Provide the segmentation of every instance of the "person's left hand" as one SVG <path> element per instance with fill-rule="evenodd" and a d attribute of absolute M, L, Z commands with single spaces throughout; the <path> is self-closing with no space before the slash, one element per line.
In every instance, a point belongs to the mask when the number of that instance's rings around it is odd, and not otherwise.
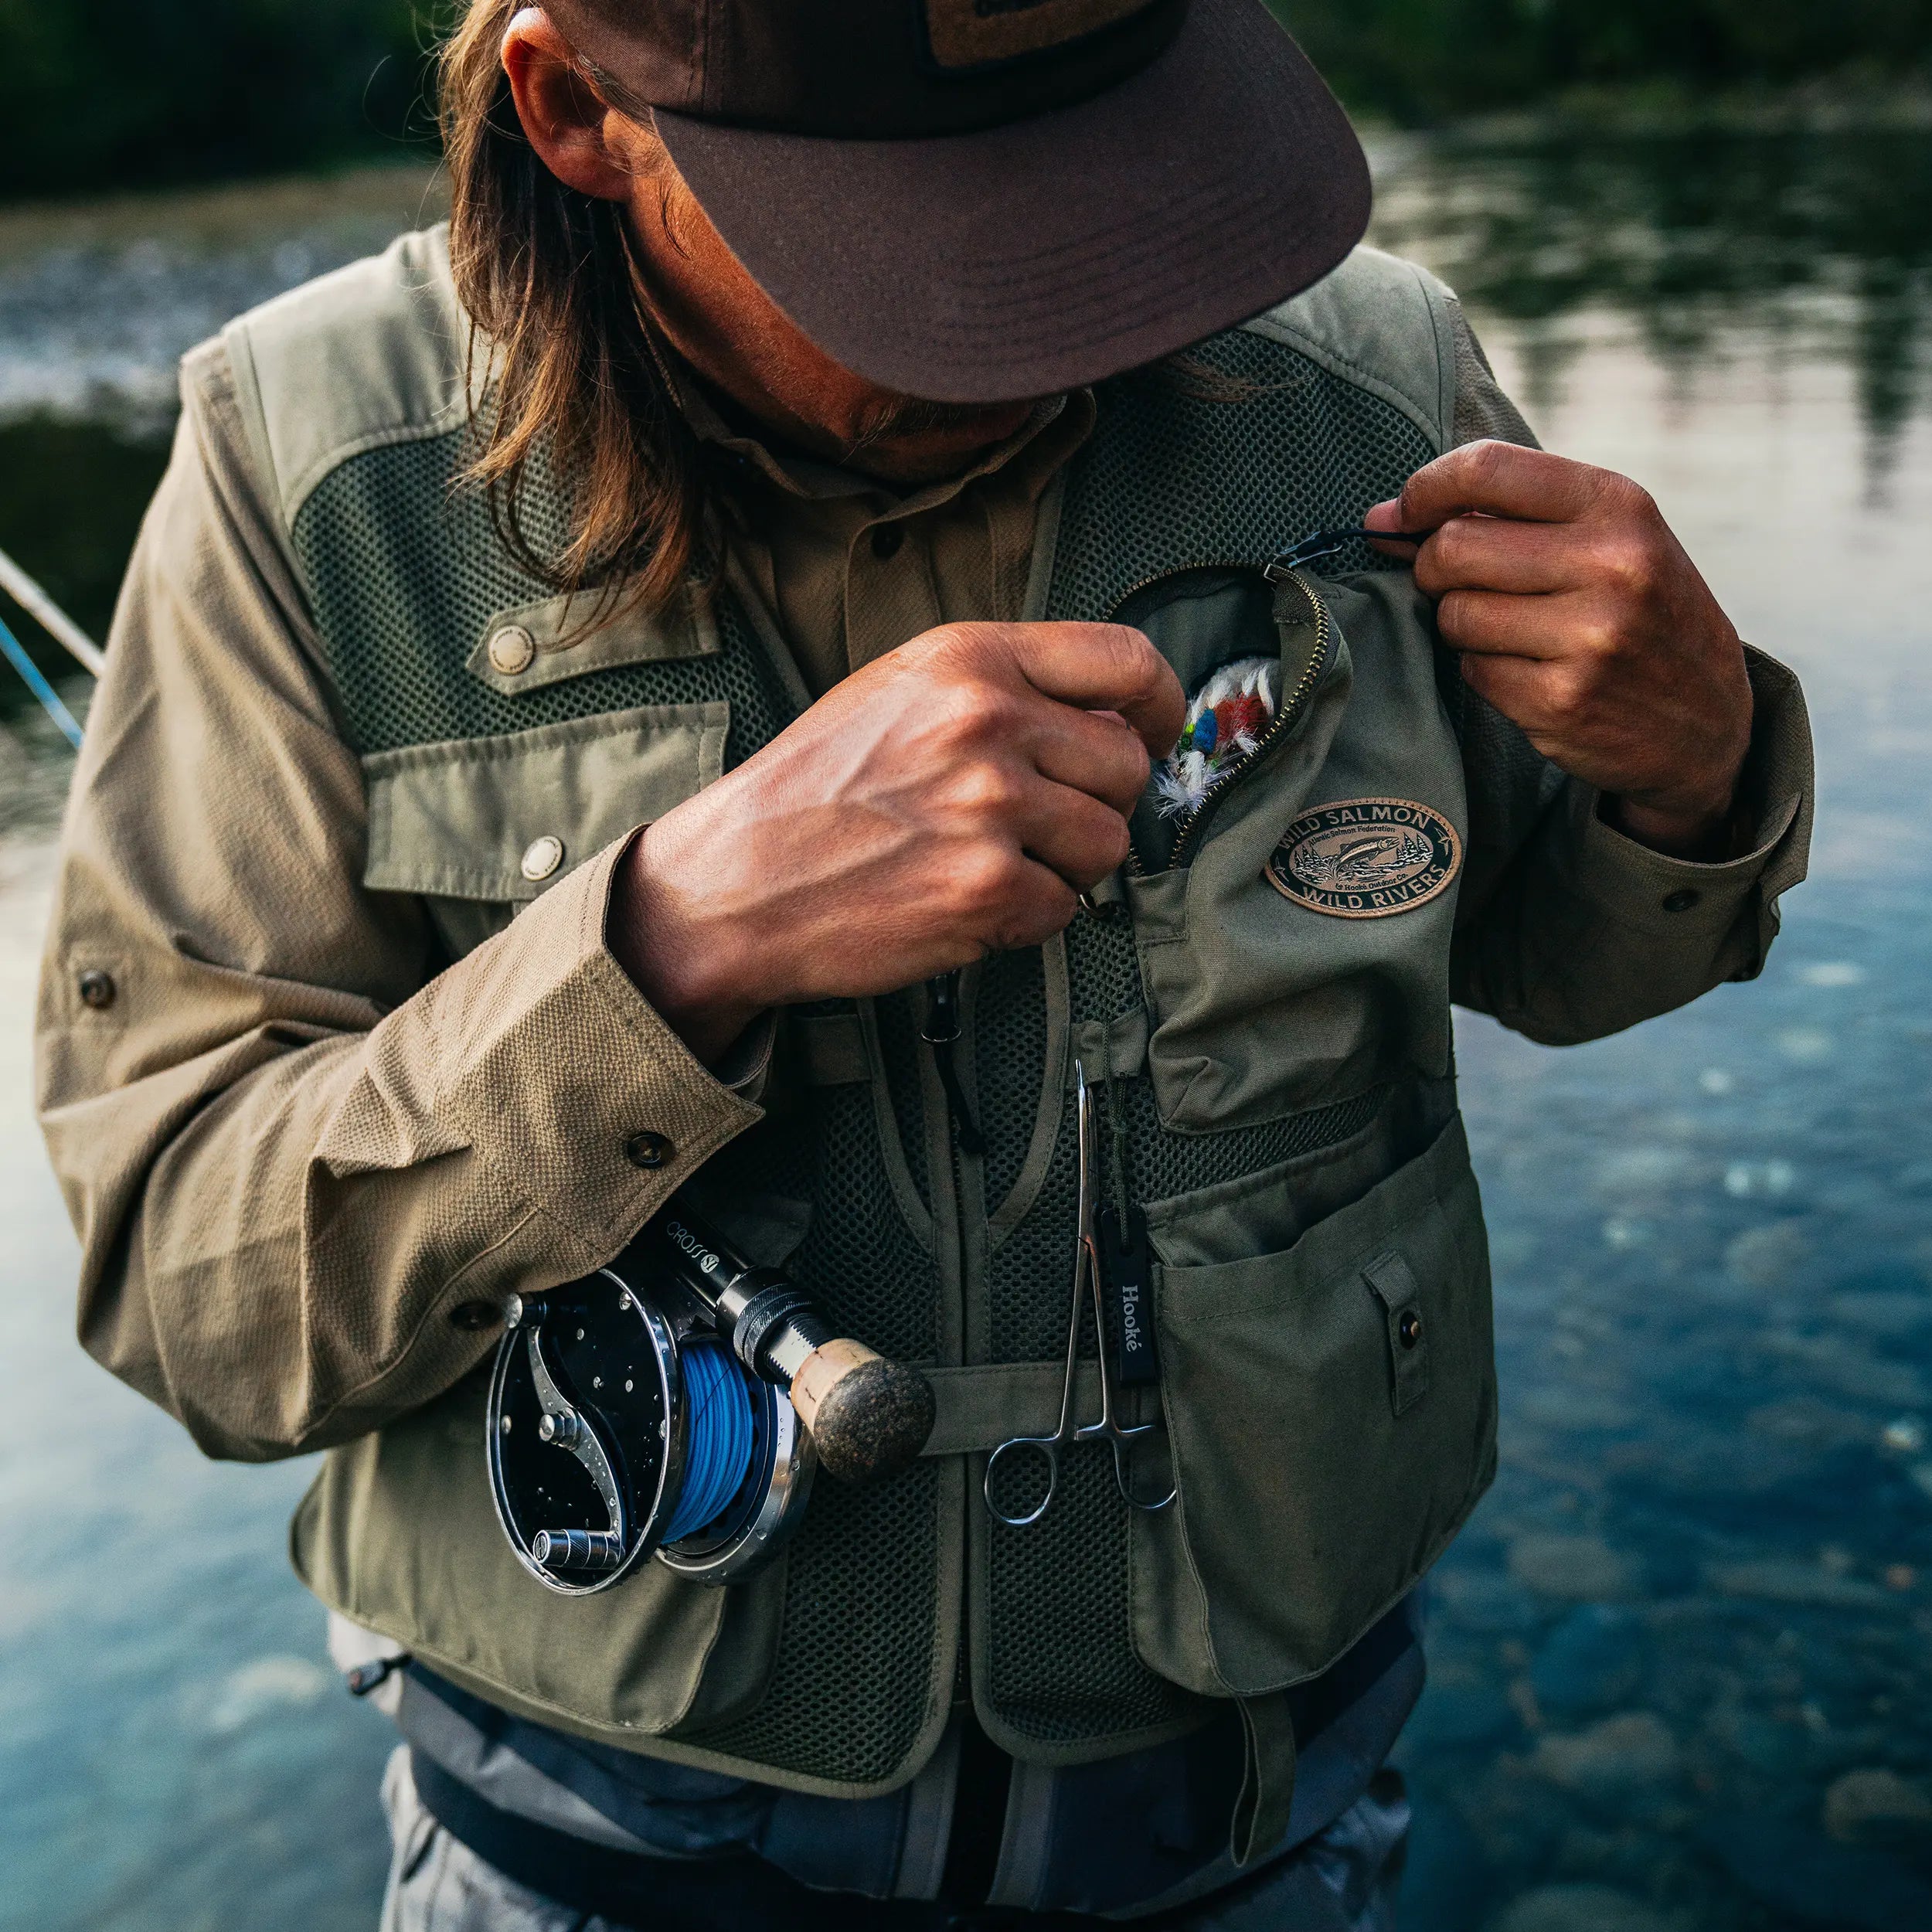
<path fill-rule="evenodd" d="M 1438 626 L 1471 687 L 1522 728 L 1536 749 L 1563 770 L 1606 794 L 1611 821 L 1644 843 L 1665 852 L 1704 855 L 1721 842 L 1751 733 L 1753 699 L 1739 636 L 1648 494 L 1627 478 L 1547 453 L 1487 440 L 1451 451 L 1412 476 L 1398 501 L 1377 505 L 1363 519 L 1368 529 L 1432 532 L 1414 558 L 1417 587 L 1438 601 Z"/>

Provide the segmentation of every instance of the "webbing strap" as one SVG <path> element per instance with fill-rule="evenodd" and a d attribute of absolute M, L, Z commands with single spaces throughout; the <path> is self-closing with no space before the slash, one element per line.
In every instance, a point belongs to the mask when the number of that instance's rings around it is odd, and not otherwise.
<path fill-rule="evenodd" d="M 1014 1436 L 1047 1436 L 1060 1420 L 1064 1361 L 981 1365 L 925 1369 L 936 1397 L 937 1421 L 923 1454 L 929 1457 L 988 1451 Z M 1080 1364 L 1074 1418 L 1077 1422 L 1090 1422 L 1100 1416 L 1100 1399 L 1097 1364 L 1090 1359 Z M 1158 1413 L 1155 1390 L 1116 1387 L 1117 1410 L 1126 1423 L 1152 1419 Z"/>

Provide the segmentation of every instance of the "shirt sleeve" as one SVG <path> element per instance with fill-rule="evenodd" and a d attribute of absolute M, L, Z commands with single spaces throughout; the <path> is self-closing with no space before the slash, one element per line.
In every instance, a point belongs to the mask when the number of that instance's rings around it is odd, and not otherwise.
<path fill-rule="evenodd" d="M 1754 715 L 1730 849 L 1738 855 L 1712 864 L 1671 857 L 1630 839 L 1604 820 L 1601 794 L 1543 760 L 1519 729 L 1463 683 L 1454 654 L 1443 654 L 1443 694 L 1462 742 L 1471 832 L 1451 969 L 1454 999 L 1547 1045 L 1597 1039 L 1689 1002 L 1722 981 L 1756 977 L 1779 927 L 1779 896 L 1805 876 L 1812 814 L 1813 770 L 1808 718 L 1797 678 L 1770 657 L 1747 649 Z M 1459 304 L 1452 304 L 1457 380 L 1453 437 L 1457 444 L 1489 437 L 1537 447 L 1529 427 L 1501 388 Z"/>
<path fill-rule="evenodd" d="M 638 993 L 604 944 L 604 917 L 622 839 L 567 876 L 493 938 L 442 971 L 419 902 L 363 888 L 366 808 L 359 762 L 333 727 L 301 596 L 252 471 L 224 351 L 213 346 L 189 359 L 176 447 L 132 559 L 70 802 L 37 1012 L 36 1089 L 46 1140 L 83 1247 L 79 1332 L 97 1360 L 182 1420 L 209 1454 L 260 1459 L 348 1440 L 437 1396 L 492 1347 L 505 1298 L 554 1287 L 607 1262 L 676 1185 L 760 1113 L 705 1069 Z M 757 1087 L 764 1056 L 754 1040 L 737 1083 Z"/>

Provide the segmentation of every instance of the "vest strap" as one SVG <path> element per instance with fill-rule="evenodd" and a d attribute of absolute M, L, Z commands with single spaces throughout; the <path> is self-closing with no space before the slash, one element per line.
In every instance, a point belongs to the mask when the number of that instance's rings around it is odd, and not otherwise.
<path fill-rule="evenodd" d="M 1064 1361 L 930 1368 L 924 1372 L 935 1393 L 937 1418 L 923 1454 L 930 1457 L 988 1452 L 1014 1436 L 1047 1435 L 1055 1429 L 1060 1417 L 1064 1370 Z M 1100 1400 L 1097 1364 L 1090 1359 L 1081 1362 L 1077 1378 L 1075 1420 L 1090 1421 L 1099 1416 Z M 1123 1420 L 1131 1423 L 1152 1417 L 1158 1391 L 1117 1386 L 1114 1396 Z"/>
<path fill-rule="evenodd" d="M 1243 1867 L 1279 1842 L 1288 1829 L 1296 1777 L 1297 1750 L 1290 1699 L 1285 1692 L 1277 1692 L 1256 1697 L 1236 1699 L 1243 1720 L 1245 1747 L 1243 1776 L 1230 1825 L 1230 1852 L 1236 1866 Z"/>

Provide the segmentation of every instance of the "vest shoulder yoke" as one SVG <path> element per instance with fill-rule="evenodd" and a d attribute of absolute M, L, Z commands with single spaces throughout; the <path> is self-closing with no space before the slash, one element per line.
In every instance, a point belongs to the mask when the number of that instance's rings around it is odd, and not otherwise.
<path fill-rule="evenodd" d="M 287 529 L 316 485 L 348 458 L 374 447 L 443 434 L 466 420 L 469 326 L 457 299 L 450 268 L 446 226 L 402 235 L 380 255 L 355 262 L 270 301 L 230 323 L 221 335 L 234 369 L 238 399 Z"/>
<path fill-rule="evenodd" d="M 1247 329 L 1294 347 L 1337 376 L 1375 393 L 1417 423 L 1439 452 L 1450 446 L 1454 414 L 1455 362 L 1451 307 L 1455 298 L 1446 285 L 1414 263 L 1362 245 L 1323 281 L 1245 325 Z"/>

